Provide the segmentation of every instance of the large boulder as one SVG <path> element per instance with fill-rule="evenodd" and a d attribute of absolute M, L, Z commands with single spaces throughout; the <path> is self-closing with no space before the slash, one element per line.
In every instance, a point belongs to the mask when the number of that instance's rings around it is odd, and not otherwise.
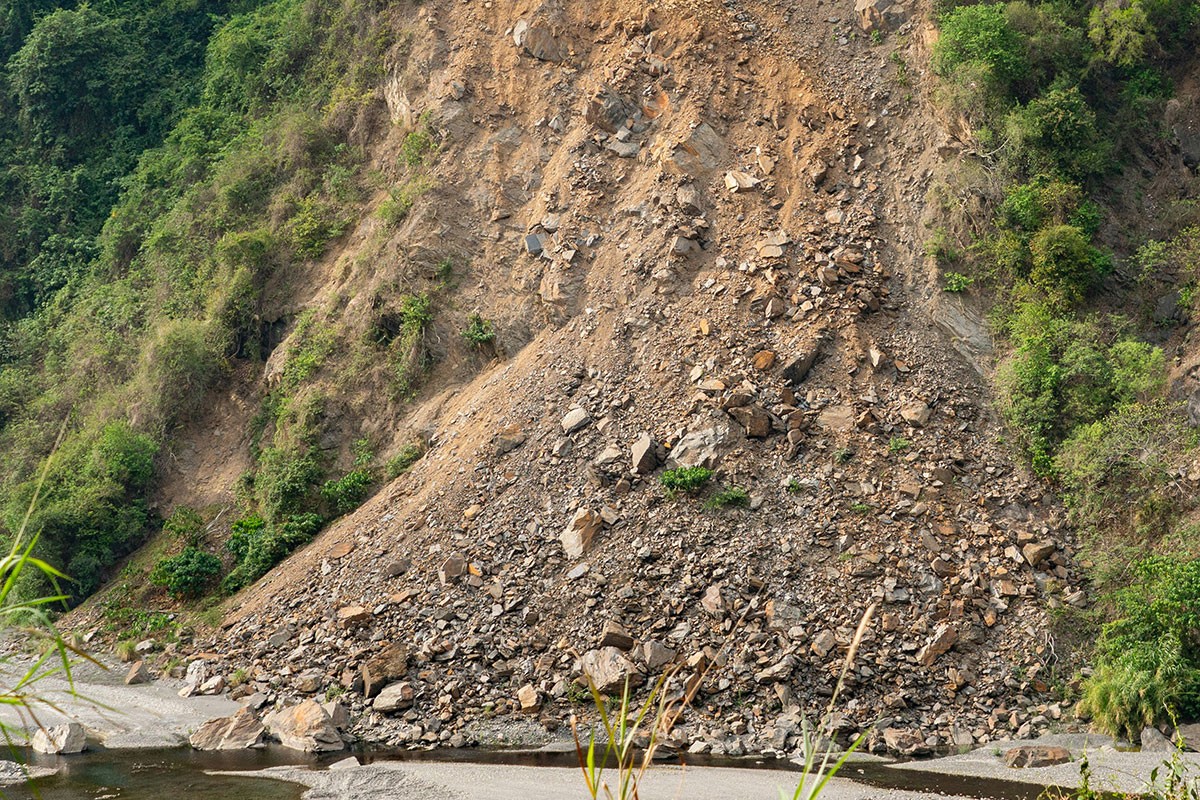
<path fill-rule="evenodd" d="M 80 723 L 70 722 L 64 724 L 38 729 L 32 738 L 31 747 L 37 752 L 48 754 L 72 754 L 82 752 L 87 746 L 85 729 Z"/>
<path fill-rule="evenodd" d="M 398 682 L 389 685 L 381 691 L 374 701 L 373 706 L 376 711 L 383 712 L 393 712 L 408 709 L 414 704 L 414 690 L 412 684 L 408 682 Z"/>
<path fill-rule="evenodd" d="M 268 714 L 263 721 L 268 733 L 279 740 L 286 747 L 306 752 L 319 752 L 338 751 L 344 749 L 345 744 L 326 710 L 317 701 L 309 699 L 297 705 Z"/>
<path fill-rule="evenodd" d="M 601 693 L 608 694 L 623 691 L 628 677 L 631 687 L 640 684 L 641 675 L 626 657 L 622 651 L 615 647 L 603 647 L 586 652 L 581 659 L 583 673 Z"/>
<path fill-rule="evenodd" d="M 599 513 L 589 509 L 579 508 L 560 535 L 560 541 L 567 556 L 572 559 L 581 558 L 588 550 L 595 536 L 603 526 L 603 519 Z"/>
<path fill-rule="evenodd" d="M 376 656 L 365 661 L 360 669 L 363 686 L 363 695 L 369 699 L 375 697 L 387 684 L 404 677 L 408 669 L 408 651 L 400 645 L 391 645 Z"/>
<path fill-rule="evenodd" d="M 906 6 L 893 0 L 856 0 L 855 7 L 855 12 L 860 25 L 864 31 L 869 32 L 876 30 L 893 30 L 897 28 L 910 18 L 911 13 Z"/>
<path fill-rule="evenodd" d="M 1070 751 L 1063 747 L 1057 746 L 1033 745 L 1022 745 L 1008 750 L 1005 754 L 1004 759 L 1007 766 L 1011 768 L 1034 768 L 1064 764 L 1071 760 Z"/>
<path fill-rule="evenodd" d="M 243 749 L 259 745 L 265 732 L 265 727 L 251 709 L 244 707 L 231 716 L 213 719 L 206 722 L 191 735 L 189 742 L 194 749 L 205 751 Z"/>
<path fill-rule="evenodd" d="M 685 434 L 671 450 L 667 462 L 668 468 L 704 467 L 714 468 L 731 433 L 730 427 L 726 424 L 718 424 L 713 426 L 695 429 Z"/>

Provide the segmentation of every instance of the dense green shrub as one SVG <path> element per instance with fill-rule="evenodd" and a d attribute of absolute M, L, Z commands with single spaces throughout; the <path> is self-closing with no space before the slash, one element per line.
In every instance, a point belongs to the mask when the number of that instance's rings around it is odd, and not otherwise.
<path fill-rule="evenodd" d="M 222 590 L 231 593 L 251 584 L 283 559 L 297 547 L 310 541 L 324 523 L 323 518 L 313 513 L 298 513 L 284 518 L 277 523 L 269 523 L 257 514 L 244 517 L 233 524 L 232 533 L 226 545 L 236 562 L 236 567 L 222 580 Z"/>
<path fill-rule="evenodd" d="M 1132 0 L 1128 2 L 1113 2 L 1109 0 L 1102 0 L 1092 8 L 1088 22 L 1088 34 L 1097 51 L 1097 56 L 1104 61 L 1123 68 L 1130 68 L 1139 64 L 1158 48 L 1157 33 L 1141 0 Z"/>
<path fill-rule="evenodd" d="M 278 447 L 269 447 L 261 451 L 254 480 L 254 489 L 261 513 L 268 521 L 275 521 L 310 506 L 315 497 L 315 490 L 322 475 L 322 471 L 314 453 Z"/>
<path fill-rule="evenodd" d="M 371 471 L 367 469 L 354 469 L 339 479 L 326 481 L 321 488 L 321 496 L 336 515 L 342 515 L 358 507 L 369 493 L 374 481 Z"/>
<path fill-rule="evenodd" d="M 179 539 L 189 546 L 198 547 L 203 539 L 205 531 L 205 522 L 203 516 L 193 509 L 187 506 L 178 506 L 164 522 L 163 531 Z"/>
<path fill-rule="evenodd" d="M 1054 455 L 1059 445 L 1079 427 L 1102 419 L 1113 410 L 1150 394 L 1161 385 L 1164 363 L 1162 351 L 1145 344 L 1123 338 L 1106 347 L 1106 336 L 1097 322 L 1058 314 L 1051 306 L 1024 302 L 1012 318 L 1009 331 L 1015 350 L 1001 368 L 998 381 L 1004 390 L 1004 411 L 1039 474 L 1050 475 L 1055 473 Z"/>
<path fill-rule="evenodd" d="M 933 62 L 935 71 L 943 77 L 951 76 L 960 66 L 972 63 L 982 68 L 990 89 L 1002 93 L 1008 92 L 1012 83 L 1024 77 L 1028 71 L 1025 45 L 1020 34 L 1010 25 L 1003 3 L 982 3 L 955 8 L 941 17 L 941 35 L 934 49 Z"/>
<path fill-rule="evenodd" d="M 1031 174 L 1041 173 L 1061 176 L 1070 180 L 1083 180 L 1111 171 L 1113 164 L 1110 158 L 1111 140 L 1100 133 L 1095 113 L 1077 85 L 1055 86 L 1009 115 L 1007 125 L 1016 159 Z"/>
<path fill-rule="evenodd" d="M 680 493 L 689 494 L 696 494 L 707 485 L 714 475 L 713 470 L 703 467 L 682 467 L 664 471 L 660 476 L 659 480 L 670 498 Z"/>
<path fill-rule="evenodd" d="M 146 397 L 153 399 L 156 409 L 155 422 L 168 429 L 177 423 L 187 421 L 198 408 L 210 384 L 221 371 L 222 349 L 210 337 L 210 325 L 199 320 L 182 319 L 166 322 L 151 341 L 143 360 L 144 383 L 141 388 Z"/>
<path fill-rule="evenodd" d="M 1029 274 L 1030 282 L 1051 297 L 1060 298 L 1069 303 L 1076 303 L 1081 300 L 1086 292 L 1107 271 L 1108 263 L 1101 252 L 1092 246 L 1084 232 L 1073 225 L 1063 224 L 1042 228 L 1030 240 L 1031 267 Z"/>
<path fill-rule="evenodd" d="M 1097 672 L 1085 683 L 1082 710 L 1093 716 L 1098 724 L 1110 733 L 1127 736 L 1134 741 L 1145 725 L 1195 716 L 1200 710 L 1200 651 L 1195 633 L 1200 629 L 1200 560 L 1157 556 L 1135 564 L 1129 585 L 1113 594 L 1118 619 L 1106 625 L 1097 646 Z"/>
<path fill-rule="evenodd" d="M 1183 417 L 1177 405 L 1161 401 L 1151 403 L 1131 402 L 1120 405 L 1102 419 L 1076 428 L 1062 445 L 1055 459 L 1055 469 L 1062 483 L 1075 522 L 1095 531 L 1133 530 L 1143 537 L 1155 537 L 1166 529 L 1164 514 L 1176 509 L 1173 475 L 1184 451 L 1192 445 L 1195 437 L 1186 429 Z M 1163 378 L 1157 364 L 1151 364 L 1133 379 L 1116 376 L 1116 382 L 1131 389 L 1141 381 L 1143 388 L 1133 393 L 1141 397 L 1153 396 Z M 1129 367 L 1136 371 L 1139 357 L 1129 360 Z M 1162 360 L 1161 351 L 1149 356 L 1156 361 Z"/>
<path fill-rule="evenodd" d="M 200 596 L 221 572 L 222 566 L 220 559 L 193 546 L 188 546 L 179 555 L 161 560 L 150 573 L 150 582 L 164 588 L 175 598 L 194 598 Z"/>

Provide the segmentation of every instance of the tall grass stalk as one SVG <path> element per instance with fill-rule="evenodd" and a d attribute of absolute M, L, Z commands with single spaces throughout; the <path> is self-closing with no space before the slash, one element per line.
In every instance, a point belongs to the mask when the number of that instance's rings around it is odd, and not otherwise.
<path fill-rule="evenodd" d="M 864 743 L 869 730 L 861 732 L 840 757 L 831 764 L 832 747 L 823 746 L 822 733 L 831 733 L 831 724 L 836 703 L 849 672 L 852 667 L 863 638 L 878 605 L 873 603 L 866 610 L 861 618 L 843 664 L 839 678 L 825 714 L 816 730 L 811 730 L 806 719 L 802 724 L 804 759 L 801 777 L 790 800 L 814 800 L 820 796 L 829 782 L 844 765 L 851 755 Z M 816 760 L 818 750 L 824 750 L 819 765 Z M 780 793 L 781 800 L 786 800 L 787 796 L 782 789 Z"/>
<path fill-rule="evenodd" d="M 571 724 L 578 760 L 589 796 L 595 800 L 639 800 L 640 785 L 664 736 L 669 733 L 694 698 L 709 671 L 732 640 L 733 635 L 745 620 L 749 606 L 739 619 L 718 654 L 700 672 L 679 698 L 671 699 L 665 689 L 667 683 L 678 671 L 677 667 L 669 669 L 659 677 L 646 700 L 634 715 L 630 680 L 626 678 L 616 715 L 609 713 L 609 701 L 598 689 L 590 676 L 586 676 L 593 703 L 599 715 L 605 741 L 601 753 L 594 731 L 589 734 L 586 747 L 582 744 L 577 718 L 572 716 Z M 863 613 L 849 648 L 828 707 L 818 727 L 813 731 L 805 720 L 802 726 L 804 761 L 800 780 L 790 800 L 816 800 L 853 753 L 864 743 L 870 729 L 860 733 L 847 750 L 830 764 L 833 754 L 829 746 L 822 747 L 822 733 L 831 733 L 833 714 L 838 698 L 877 608 L 874 602 Z M 615 789 L 604 778 L 611 762 L 617 774 Z M 644 729 L 647 742 L 638 755 L 636 744 Z M 788 800 L 788 795 L 781 789 L 780 800 Z M 824 751 L 818 764 L 818 750 Z"/>
<path fill-rule="evenodd" d="M 586 750 L 581 743 L 577 721 L 573 716 L 571 722 L 577 755 L 589 795 L 595 800 L 601 797 L 611 800 L 638 800 L 640 784 L 652 761 L 659 744 L 659 736 L 671 730 L 666 721 L 672 719 L 672 708 L 675 704 L 669 701 L 664 686 L 675 670 L 667 670 L 656 682 L 650 694 L 631 722 L 632 690 L 627 676 L 617 714 L 610 714 L 607 701 L 589 677 L 588 684 L 593 702 L 599 713 L 605 737 L 603 752 L 597 758 L 597 743 L 594 730 L 589 736 Z M 638 758 L 636 743 L 650 710 L 655 710 L 646 745 Z M 604 778 L 610 761 L 615 761 L 617 776 L 615 792 Z"/>
<path fill-rule="evenodd" d="M 66 575 L 32 554 L 38 539 L 38 532 L 28 533 L 29 523 L 38 503 L 52 463 L 66 430 L 65 421 L 51 455 L 47 458 L 20 526 L 12 539 L 8 554 L 0 560 L 0 633 L 17 632 L 33 644 L 38 655 L 29 667 L 9 674 L 10 657 L 0 657 L 0 707 L 15 709 L 22 724 L 16 727 L 0 720 L 0 730 L 11 749 L 30 727 L 43 728 L 36 713 L 39 706 L 62 711 L 46 694 L 36 691 L 40 682 L 54 675 L 62 675 L 66 679 L 68 696 L 78 697 L 72 673 L 72 655 L 91 661 L 91 657 L 64 639 L 53 623 L 50 610 L 54 604 L 66 602 L 67 598 L 58 588 L 58 580 L 68 580 Z M 29 599 L 20 598 L 18 588 L 22 574 L 30 568 L 40 571 L 54 588 L 55 594 Z"/>

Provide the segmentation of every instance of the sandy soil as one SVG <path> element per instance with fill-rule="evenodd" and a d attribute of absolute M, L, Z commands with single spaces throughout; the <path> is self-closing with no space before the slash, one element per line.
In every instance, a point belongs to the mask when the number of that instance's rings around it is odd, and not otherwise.
<path fill-rule="evenodd" d="M 134 686 L 124 686 L 123 681 L 127 666 L 112 662 L 104 668 L 91 664 L 81 664 L 74 668 L 75 694 L 63 675 L 48 676 L 37 683 L 36 690 L 44 701 L 35 705 L 33 718 L 10 706 L 0 707 L 0 722 L 30 733 L 39 725 L 51 726 L 70 720 L 80 722 L 88 731 L 89 739 L 109 748 L 147 748 L 170 747 L 186 744 L 190 732 L 209 719 L 231 715 L 240 705 L 224 696 L 182 698 L 177 694 L 184 682 L 170 679 Z M 0 664 L 0 685 L 12 685 L 12 679 L 28 668 L 17 662 Z"/>
<path fill-rule="evenodd" d="M 457 763 L 377 763 L 360 767 L 314 771 L 285 766 L 248 774 L 288 780 L 312 787 L 305 799 L 365 800 L 369 798 L 402 797 L 406 800 L 556 800 L 586 796 L 581 774 L 577 769 Z M 671 800 L 700 797 L 710 800 L 773 800 L 784 790 L 790 798 L 797 781 L 796 772 L 762 769 L 688 768 L 656 766 L 648 775 L 640 793 L 641 800 Z M 827 800 L 918 800 L 940 796 L 872 787 L 836 778 L 821 796 Z"/>

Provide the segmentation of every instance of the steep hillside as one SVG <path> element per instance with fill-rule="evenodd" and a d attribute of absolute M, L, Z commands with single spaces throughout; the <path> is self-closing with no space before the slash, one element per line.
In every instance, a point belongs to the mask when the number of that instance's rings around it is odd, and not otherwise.
<path fill-rule="evenodd" d="M 419 437 L 428 449 L 417 464 L 231 602 L 220 636 L 195 643 L 275 696 L 348 692 L 357 712 L 364 668 L 412 683 L 415 705 L 398 718 L 364 710 L 357 732 L 380 741 L 464 742 L 479 720 L 518 712 L 517 689 L 532 684 L 548 729 L 577 711 L 579 657 L 655 674 L 667 658 L 686 664 L 680 684 L 713 663 L 681 737 L 729 752 L 785 743 L 800 715 L 817 713 L 831 689 L 852 629 L 869 603 L 882 603 L 845 696 L 845 734 L 880 720 L 892 745 L 908 751 L 1044 729 L 1062 713 L 1047 685 L 1059 679 L 1046 613 L 1057 604 L 1086 604 L 1061 512 L 1000 446 L 981 375 L 988 363 L 968 364 L 926 315 L 919 207 L 931 169 L 953 147 L 928 118 L 915 73 L 928 30 L 920 19 L 874 46 L 847 7 L 671 4 L 631 15 L 622 4 L 532 6 L 429 4 L 413 10 L 411 50 L 391 69 L 384 91 L 391 120 L 367 140 L 370 165 L 387 174 L 421 125 L 438 144 L 427 163 L 431 185 L 397 226 L 366 214 L 326 258 L 279 284 L 280 309 L 305 310 L 348 341 L 379 325 L 399 286 L 421 285 L 448 258 L 454 275 L 433 291 L 429 373 L 413 399 L 398 409 L 381 397 L 380 363 L 361 363 L 341 378 L 337 346 L 297 393 L 339 383 L 343 393 L 328 395 L 322 444 L 367 437 L 382 454 Z M 249 375 L 220 408 L 224 430 L 197 428 L 168 487 L 188 485 L 198 467 L 229 476 L 244 450 L 227 446 L 275 375 L 286 376 L 303 341 L 293 326 L 256 381 Z M 674 466 L 711 466 L 716 476 L 702 497 L 670 497 L 657 479 Z M 497 335 L 484 356 L 455 339 L 470 312 L 490 321 Z M 169 499 L 209 505 L 233 488 L 202 479 Z M 629 648 L 614 623 L 637 643 L 628 658 L 601 645 Z"/>
<path fill-rule="evenodd" d="M 993 174 L 971 117 L 949 112 L 927 67 L 936 33 L 932 8 L 833 1 L 627 4 L 430 1 L 420 5 L 275 3 L 234 18 L 209 45 L 209 66 L 286 31 L 322 54 L 318 70 L 273 54 L 260 60 L 302 80 L 208 82 L 205 97 L 245 126 L 188 192 L 160 198 L 149 158 L 101 238 L 132 271 L 114 290 L 139 298 L 141 344 L 88 354 L 81 374 L 106 377 L 63 461 L 113 468 L 116 452 L 158 453 L 152 503 L 167 529 L 117 570 L 108 565 L 132 547 L 110 547 L 91 569 L 109 585 L 67 619 L 115 640 L 165 634 L 172 612 L 198 610 L 165 595 L 207 594 L 221 617 L 169 644 L 157 667 L 177 670 L 201 655 L 209 671 L 280 704 L 305 695 L 347 700 L 358 736 L 387 743 L 458 745 L 513 735 L 519 718 L 552 732 L 586 709 L 578 680 L 584 670 L 610 689 L 680 666 L 669 690 L 700 689 L 674 738 L 681 746 L 721 753 L 795 746 L 800 720 L 823 712 L 861 614 L 879 604 L 838 708 L 840 737 L 874 726 L 870 747 L 912 754 L 1070 726 L 1078 628 L 1055 622 L 1094 605 L 1074 532 L 1051 475 L 1030 473 L 1025 456 L 1051 458 L 1002 424 L 986 307 L 1007 304 L 996 285 L 946 293 L 943 237 L 979 237 L 1004 188 L 980 186 L 976 173 Z M 1152 152 L 1181 172 L 1151 193 L 1167 202 L 1192 192 L 1194 165 L 1166 146 Z M 93 402 L 81 377 L 50 405 Z M 408 686 L 389 711 L 370 701 L 389 682 Z M 63 477 L 52 510 L 89 498 Z M 1116 306 L 1137 293 L 1105 283 L 1100 302 Z M 25 479 L 37 460 L 27 453 L 8 471 Z M 108 322 L 76 310 L 78 332 Z M 164 159 L 190 139 L 168 137 Z M 216 606 L 215 578 L 232 597 Z"/>

